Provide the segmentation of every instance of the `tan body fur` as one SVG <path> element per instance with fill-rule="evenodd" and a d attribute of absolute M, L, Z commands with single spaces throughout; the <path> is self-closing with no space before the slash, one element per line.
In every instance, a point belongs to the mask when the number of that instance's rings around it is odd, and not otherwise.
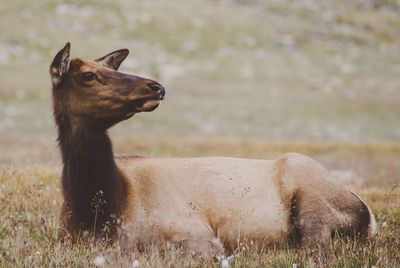
<path fill-rule="evenodd" d="M 64 200 L 60 216 L 59 238 L 70 236 L 74 242 L 85 232 L 93 233 L 96 238 L 108 238 L 114 241 L 120 241 L 123 248 L 127 250 L 162 241 L 176 243 L 182 246 L 186 253 L 195 252 L 203 254 L 222 254 L 225 249 L 232 251 L 242 242 L 253 242 L 261 246 L 283 241 L 292 241 L 303 244 L 325 244 L 337 233 L 352 236 L 366 236 L 375 232 L 375 222 L 372 213 L 359 197 L 332 179 L 331 174 L 317 162 L 301 154 L 288 153 L 275 160 L 257 160 L 215 157 L 203 158 L 145 158 L 130 156 L 114 157 L 110 140 L 106 132 L 109 127 L 138 113 L 154 110 L 165 97 L 165 89 L 156 81 L 118 72 L 118 67 L 128 54 L 128 49 L 117 50 L 95 61 L 69 58 L 70 45 L 68 44 L 57 54 L 50 67 L 52 83 L 54 116 L 58 129 L 58 138 L 63 162 L 62 185 Z"/>
<path fill-rule="evenodd" d="M 118 165 L 132 184 L 132 193 L 129 199 L 130 208 L 127 212 L 127 217 L 123 232 L 132 244 L 144 240 L 148 242 L 159 239 L 186 244 L 186 250 L 200 251 L 207 253 L 216 251 L 221 253 L 223 247 L 234 250 L 243 241 L 252 241 L 262 244 L 270 244 L 287 238 L 294 227 L 290 223 L 292 198 L 304 199 L 301 209 L 309 213 L 302 224 L 312 232 L 307 239 L 324 243 L 329 241 L 332 231 L 353 227 L 357 221 L 361 207 L 361 200 L 344 187 L 333 180 L 328 172 L 317 162 L 301 154 L 288 153 L 275 160 L 258 160 L 216 157 L 204 158 L 172 159 L 136 158 L 123 157 L 118 160 Z"/>

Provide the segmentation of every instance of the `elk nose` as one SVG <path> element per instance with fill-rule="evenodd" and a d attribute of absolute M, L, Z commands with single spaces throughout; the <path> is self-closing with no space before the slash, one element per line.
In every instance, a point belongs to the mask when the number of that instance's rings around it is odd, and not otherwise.
<path fill-rule="evenodd" d="M 153 83 L 149 85 L 148 85 L 152 90 L 158 93 L 161 97 L 163 99 L 165 95 L 165 88 L 161 85 L 157 83 Z"/>

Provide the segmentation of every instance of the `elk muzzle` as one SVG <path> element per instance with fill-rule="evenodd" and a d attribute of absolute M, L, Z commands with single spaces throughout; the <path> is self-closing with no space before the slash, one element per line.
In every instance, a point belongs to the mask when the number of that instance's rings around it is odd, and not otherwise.
<path fill-rule="evenodd" d="M 152 92 L 151 96 L 147 96 L 133 101 L 133 105 L 136 106 L 135 109 L 138 112 L 148 112 L 152 111 L 158 107 L 161 101 L 165 99 L 165 88 L 160 84 L 156 82 L 152 81 L 152 82 L 147 84 L 145 87 L 150 89 Z"/>

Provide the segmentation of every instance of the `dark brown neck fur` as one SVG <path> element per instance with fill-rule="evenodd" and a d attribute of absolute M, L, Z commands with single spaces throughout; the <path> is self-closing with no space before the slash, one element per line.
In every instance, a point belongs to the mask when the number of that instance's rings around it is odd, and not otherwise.
<path fill-rule="evenodd" d="M 67 117 L 60 112 L 55 108 L 55 118 L 58 128 L 58 139 L 63 161 L 62 184 L 64 199 L 68 208 L 71 212 L 70 225 L 80 230 L 69 230 L 73 232 L 85 231 L 94 232 L 101 236 L 105 234 L 113 237 L 116 233 L 117 221 L 122 215 L 127 198 L 128 192 L 127 183 L 115 163 L 113 155 L 111 142 L 106 132 L 92 127 L 90 120 L 83 121 L 77 126 L 72 128 Z"/>

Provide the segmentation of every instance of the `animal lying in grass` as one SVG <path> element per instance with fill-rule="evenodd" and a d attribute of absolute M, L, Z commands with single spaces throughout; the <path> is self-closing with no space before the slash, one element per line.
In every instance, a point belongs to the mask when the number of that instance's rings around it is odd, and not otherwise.
<path fill-rule="evenodd" d="M 140 112 L 147 112 L 155 110 L 166 95 L 164 87 L 152 80 L 118 72 L 118 68 L 128 54 L 128 49 L 118 50 L 94 61 L 77 58 L 70 59 L 70 43 L 56 54 L 50 68 L 52 87 L 54 115 L 58 130 L 58 139 L 63 161 L 62 184 L 64 201 L 61 209 L 59 234 L 61 238 L 68 236 L 75 242 L 84 232 L 92 233 L 95 237 L 119 241 L 123 247 L 128 249 L 162 241 L 179 244 L 185 252 L 195 252 L 201 254 L 222 254 L 226 250 L 234 250 L 240 242 L 251 241 L 260 245 L 268 245 L 280 241 L 291 241 L 302 244 L 326 244 L 334 234 L 369 236 L 375 229 L 374 217 L 367 205 L 355 194 L 333 180 L 329 172 L 314 160 L 298 153 L 287 153 L 274 160 L 259 160 L 222 157 L 188 158 L 148 158 L 132 156 L 114 156 L 107 129 L 121 121 L 125 120 Z"/>

